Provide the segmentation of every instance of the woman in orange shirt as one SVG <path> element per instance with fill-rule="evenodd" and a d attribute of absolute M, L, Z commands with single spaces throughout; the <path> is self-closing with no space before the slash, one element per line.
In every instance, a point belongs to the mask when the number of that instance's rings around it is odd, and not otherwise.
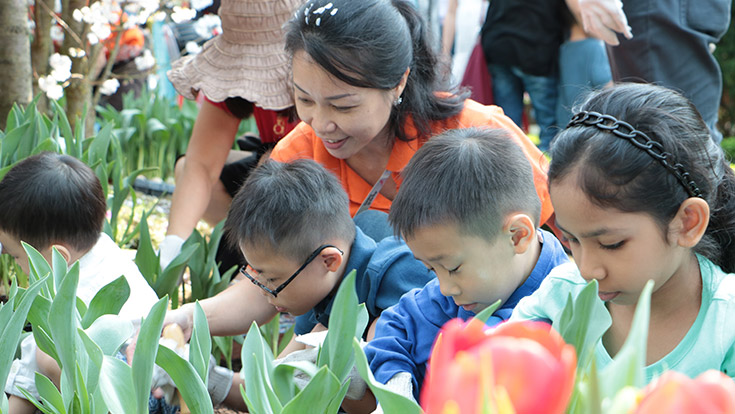
<path fill-rule="evenodd" d="M 521 147 L 533 167 L 535 184 L 542 203 L 541 224 L 548 222 L 553 213 L 546 185 L 547 162 L 540 151 L 498 107 L 481 105 L 466 98 L 470 94 L 450 85 L 429 41 L 424 22 L 410 2 L 405 0 L 314 0 L 304 4 L 286 26 L 286 50 L 291 56 L 295 104 L 301 123 L 274 147 L 271 158 L 282 162 L 306 157 L 318 161 L 338 176 L 349 196 L 351 212 L 354 216 L 368 208 L 387 212 L 400 186 L 400 173 L 415 151 L 431 136 L 447 129 L 480 126 L 503 129 Z"/>

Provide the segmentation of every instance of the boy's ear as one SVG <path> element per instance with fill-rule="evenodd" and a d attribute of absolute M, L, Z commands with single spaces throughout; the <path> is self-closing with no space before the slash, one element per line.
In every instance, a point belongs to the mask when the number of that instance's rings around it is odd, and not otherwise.
<path fill-rule="evenodd" d="M 339 268 L 342 263 L 343 259 L 343 253 L 341 253 L 339 249 L 332 247 L 328 247 L 323 250 L 320 254 L 320 259 L 324 265 L 327 270 L 331 272 L 336 272 Z"/>
<path fill-rule="evenodd" d="M 536 233 L 536 227 L 532 219 L 526 214 L 522 213 L 510 214 L 506 219 L 503 230 L 504 234 L 509 234 L 512 245 L 516 254 L 521 254 L 526 252 L 526 251 L 537 238 Z"/>
<path fill-rule="evenodd" d="M 700 241 L 704 234 L 709 223 L 710 209 L 706 201 L 698 197 L 690 197 L 681 204 L 670 226 L 675 232 L 676 241 L 680 247 L 692 248 Z"/>
<path fill-rule="evenodd" d="M 50 248 L 51 253 L 52 255 L 52 248 L 56 248 L 68 264 L 71 263 L 72 255 L 72 253 L 70 249 L 66 246 L 62 244 L 52 244 Z"/>

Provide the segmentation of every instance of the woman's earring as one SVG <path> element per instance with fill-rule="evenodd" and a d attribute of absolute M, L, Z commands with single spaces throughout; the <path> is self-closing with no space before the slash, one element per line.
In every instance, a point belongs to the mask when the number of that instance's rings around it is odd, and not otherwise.
<path fill-rule="evenodd" d="M 398 106 L 403 102 L 403 98 L 400 96 L 394 100 L 393 104 L 394 106 Z"/>

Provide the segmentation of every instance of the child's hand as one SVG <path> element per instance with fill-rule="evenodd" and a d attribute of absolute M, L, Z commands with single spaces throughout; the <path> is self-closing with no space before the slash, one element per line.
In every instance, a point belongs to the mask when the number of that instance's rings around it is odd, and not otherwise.
<path fill-rule="evenodd" d="M 181 329 L 184 335 L 183 340 L 188 343 L 192 333 L 193 321 L 193 309 L 194 311 L 193 303 L 188 303 L 177 309 L 167 311 L 163 324 L 164 329 L 171 324 L 177 324 Z"/>

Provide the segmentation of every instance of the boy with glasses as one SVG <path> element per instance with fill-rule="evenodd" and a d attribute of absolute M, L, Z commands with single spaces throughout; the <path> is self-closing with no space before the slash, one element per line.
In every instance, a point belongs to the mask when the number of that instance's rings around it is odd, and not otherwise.
<path fill-rule="evenodd" d="M 225 227 L 229 241 L 238 246 L 243 253 L 248 265 L 241 268 L 240 273 L 249 280 L 237 283 L 218 295 L 200 302 L 205 312 L 213 335 L 229 335 L 246 332 L 252 322 L 265 323 L 279 312 L 287 312 L 296 316 L 295 333 L 299 335 L 327 329 L 333 300 L 343 277 L 355 269 L 358 300 L 366 304 L 370 319 L 364 337 L 371 340 L 375 321 L 382 311 L 396 303 L 402 294 L 413 288 L 424 285 L 435 276 L 419 262 L 400 238 L 390 237 L 378 242 L 365 235 L 350 218 L 348 197 L 337 178 L 313 160 L 297 160 L 289 163 L 266 162 L 252 172 L 232 202 Z M 247 409 L 239 392 L 240 376 L 222 371 L 219 376 L 210 374 L 209 388 L 215 404 L 222 401 L 234 408 Z M 185 306 L 180 310 L 168 312 L 167 321 L 179 323 L 189 332 L 191 324 L 191 307 Z M 282 355 L 304 348 L 303 344 L 292 340 Z M 347 398 L 360 399 L 360 392 Z"/>

